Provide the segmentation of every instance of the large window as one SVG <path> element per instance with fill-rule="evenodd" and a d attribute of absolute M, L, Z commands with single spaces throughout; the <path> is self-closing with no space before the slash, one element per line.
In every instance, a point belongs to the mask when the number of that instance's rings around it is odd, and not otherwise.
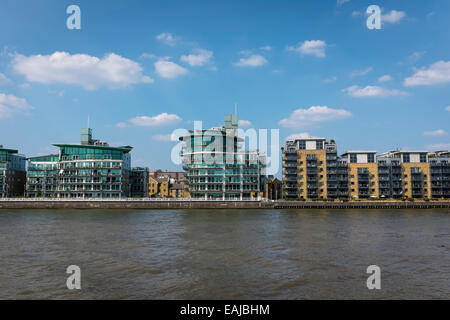
<path fill-rule="evenodd" d="M 403 162 L 406 163 L 410 163 L 410 154 L 408 153 L 404 153 L 403 156 Z"/>

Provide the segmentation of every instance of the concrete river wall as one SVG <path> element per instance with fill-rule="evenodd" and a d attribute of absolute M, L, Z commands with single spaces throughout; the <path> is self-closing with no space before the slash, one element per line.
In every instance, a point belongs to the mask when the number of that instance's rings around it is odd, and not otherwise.
<path fill-rule="evenodd" d="M 258 201 L 254 200 L 242 201 L 216 201 L 194 200 L 150 200 L 144 199 L 100 200 L 63 200 L 43 199 L 39 200 L 31 199 L 0 199 L 0 209 L 91 209 L 95 208 L 104 209 L 403 209 L 430 209 L 435 208 L 450 209 L 450 201 L 379 201 L 337 202 L 303 201 Z"/>

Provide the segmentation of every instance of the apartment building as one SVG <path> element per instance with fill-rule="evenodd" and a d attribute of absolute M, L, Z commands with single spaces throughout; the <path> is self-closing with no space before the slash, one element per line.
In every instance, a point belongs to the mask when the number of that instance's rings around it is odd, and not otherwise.
<path fill-rule="evenodd" d="M 288 141 L 283 149 L 283 197 L 287 199 L 398 199 L 416 198 L 429 199 L 449 198 L 450 188 L 450 151 L 438 151 L 429 154 L 425 151 L 403 150 L 395 150 L 386 152 L 377 156 L 377 151 L 350 150 L 338 157 L 336 143 L 332 140 L 328 141 L 323 138 L 307 138 Z"/>
<path fill-rule="evenodd" d="M 356 150 L 354 151 L 348 151 L 340 156 L 348 162 L 348 177 L 350 198 L 355 199 L 379 198 L 378 173 L 378 168 L 376 160 L 376 151 L 362 151 Z"/>
<path fill-rule="evenodd" d="M 236 115 L 226 115 L 224 126 L 214 128 L 207 130 L 191 130 L 188 135 L 179 138 L 184 142 L 182 153 L 185 174 L 191 198 L 217 199 L 248 199 L 261 197 L 264 191 L 265 157 L 257 151 L 241 151 L 243 139 L 238 136 L 238 120 Z"/>
<path fill-rule="evenodd" d="M 332 140 L 328 141 L 324 138 L 306 138 L 286 141 L 286 147 L 282 148 L 283 156 L 283 193 L 285 198 L 298 199 L 320 199 L 348 197 L 348 190 L 347 165 L 346 161 L 337 157 L 337 148 L 336 143 Z"/>
<path fill-rule="evenodd" d="M 11 149 L 7 149 L 0 145 L 0 198 L 24 196 L 24 192 L 26 179 L 26 161 L 25 156 L 18 154 L 18 150 Z"/>
<path fill-rule="evenodd" d="M 29 158 L 29 164 L 27 176 L 27 196 L 32 197 L 77 198 L 117 198 L 130 196 L 130 182 L 131 160 L 130 152 L 133 148 L 129 146 L 113 147 L 105 142 L 92 139 L 92 128 L 81 129 L 81 144 L 52 144 L 60 149 L 58 155 L 49 155 Z"/>
<path fill-rule="evenodd" d="M 450 198 L 450 151 L 438 151 L 428 155 L 429 162 L 430 166 L 431 198 Z"/>
<path fill-rule="evenodd" d="M 428 162 L 428 151 L 394 150 L 384 153 L 379 156 L 379 160 L 387 158 L 396 160 L 395 163 L 400 163 L 401 171 L 402 193 L 402 197 L 407 198 L 432 198 L 431 192 L 430 165 Z M 391 182 L 398 182 L 396 180 Z M 398 172 L 397 168 L 396 172 Z"/>
<path fill-rule="evenodd" d="M 130 183 L 131 197 L 147 197 L 148 195 L 148 188 L 149 169 L 147 168 L 136 167 L 131 169 L 130 178 Z"/>

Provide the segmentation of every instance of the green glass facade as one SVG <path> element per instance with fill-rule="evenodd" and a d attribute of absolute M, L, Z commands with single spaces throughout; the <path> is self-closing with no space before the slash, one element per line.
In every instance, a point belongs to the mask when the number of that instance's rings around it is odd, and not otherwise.
<path fill-rule="evenodd" d="M 25 156 L 18 154 L 18 150 L 10 149 L 5 149 L 0 144 L 0 198 L 11 197 L 18 197 L 24 195 L 24 190 L 26 175 L 25 160 Z"/>
<path fill-rule="evenodd" d="M 106 143 L 93 140 L 90 135 L 83 140 L 83 134 L 85 130 L 91 134 L 91 129 L 82 129 L 82 144 L 76 145 L 64 144 L 53 144 L 60 149 L 59 155 L 52 155 L 29 158 L 29 163 L 27 183 L 27 196 L 32 197 L 73 198 L 118 198 L 130 196 L 130 187 L 129 183 L 131 167 L 130 146 L 118 147 L 110 147 Z M 87 142 L 91 144 L 83 144 Z"/>
<path fill-rule="evenodd" d="M 237 117 L 229 115 L 225 119 L 225 126 L 209 130 L 191 131 L 189 135 L 180 138 L 185 144 L 182 151 L 182 155 L 185 173 L 190 194 L 192 198 L 216 199 L 243 199 L 258 198 L 263 190 L 265 161 L 258 151 L 250 152 L 239 151 L 242 140 L 237 135 Z"/>

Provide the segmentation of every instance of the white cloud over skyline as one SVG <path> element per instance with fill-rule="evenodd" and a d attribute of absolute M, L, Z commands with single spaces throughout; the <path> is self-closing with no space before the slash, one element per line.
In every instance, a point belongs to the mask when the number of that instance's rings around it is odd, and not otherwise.
<path fill-rule="evenodd" d="M 17 97 L 11 94 L 0 93 L 0 120 L 8 118 L 17 113 L 22 113 L 27 114 L 31 110 L 35 108 L 29 104 L 26 99 Z"/>
<path fill-rule="evenodd" d="M 442 129 L 437 129 L 439 130 L 430 131 L 426 131 L 424 132 L 424 136 L 442 136 L 447 134 L 447 132 L 446 131 Z"/>
<path fill-rule="evenodd" d="M 119 128 L 124 128 L 130 126 L 130 125 L 134 126 L 143 127 L 156 127 L 173 125 L 182 121 L 182 118 L 175 114 L 169 114 L 165 112 L 155 116 L 139 116 L 130 119 L 126 122 L 120 122 L 115 126 Z"/>
<path fill-rule="evenodd" d="M 161 59 L 154 63 L 156 73 L 160 76 L 160 77 L 168 79 L 173 79 L 186 74 L 188 73 L 188 70 L 181 66 L 173 62 L 163 59 Z"/>
<path fill-rule="evenodd" d="M 406 13 L 402 11 L 393 10 L 385 14 L 382 14 L 381 19 L 382 23 L 387 23 L 394 24 L 398 23 L 403 19 L 406 17 Z"/>
<path fill-rule="evenodd" d="M 194 49 L 191 54 L 181 56 L 180 60 L 187 63 L 191 66 L 202 66 L 208 63 L 213 56 L 213 52 L 208 50 L 202 49 Z"/>
<path fill-rule="evenodd" d="M 326 54 L 325 50 L 327 45 L 325 41 L 321 40 L 305 40 L 307 41 L 301 42 L 296 46 L 288 46 L 287 49 L 289 51 L 293 51 L 297 52 L 302 55 L 310 55 L 322 58 L 326 56 Z"/>
<path fill-rule="evenodd" d="M 444 84 L 450 83 L 450 61 L 439 61 L 426 68 L 418 69 L 413 75 L 409 77 L 404 80 L 404 85 L 408 87 L 413 86 L 426 86 Z"/>
<path fill-rule="evenodd" d="M 285 128 L 298 128 L 307 127 L 321 122 L 335 120 L 339 120 L 348 118 L 352 116 L 351 112 L 343 109 L 334 109 L 327 106 L 312 106 L 308 109 L 297 109 L 292 112 L 289 118 L 283 119 L 279 121 L 279 125 Z"/>
<path fill-rule="evenodd" d="M 366 97 L 381 97 L 400 96 L 404 96 L 408 95 L 408 93 L 403 91 L 386 89 L 378 86 L 370 86 L 362 87 L 355 85 L 342 90 L 344 92 L 353 97 L 359 98 Z"/>
<path fill-rule="evenodd" d="M 12 67 L 18 73 L 26 77 L 27 81 L 45 84 L 59 84 L 78 85 L 83 87 L 88 90 L 93 90 L 105 86 L 113 89 L 126 87 L 133 84 L 144 83 L 153 83 L 153 79 L 143 74 L 143 68 L 137 63 L 131 60 L 112 53 L 100 58 L 84 54 L 72 54 L 58 51 L 50 55 L 39 55 L 25 56 L 17 53 L 12 60 Z"/>
<path fill-rule="evenodd" d="M 248 57 L 240 58 L 241 59 L 237 62 L 232 65 L 234 65 L 238 67 L 257 67 L 262 66 L 268 63 L 268 61 L 262 55 L 254 54 Z"/>
<path fill-rule="evenodd" d="M 156 38 L 157 40 L 162 42 L 170 46 L 175 46 L 177 41 L 178 41 L 178 38 L 173 35 L 172 33 L 168 32 L 164 32 L 162 33 L 157 35 Z"/>

